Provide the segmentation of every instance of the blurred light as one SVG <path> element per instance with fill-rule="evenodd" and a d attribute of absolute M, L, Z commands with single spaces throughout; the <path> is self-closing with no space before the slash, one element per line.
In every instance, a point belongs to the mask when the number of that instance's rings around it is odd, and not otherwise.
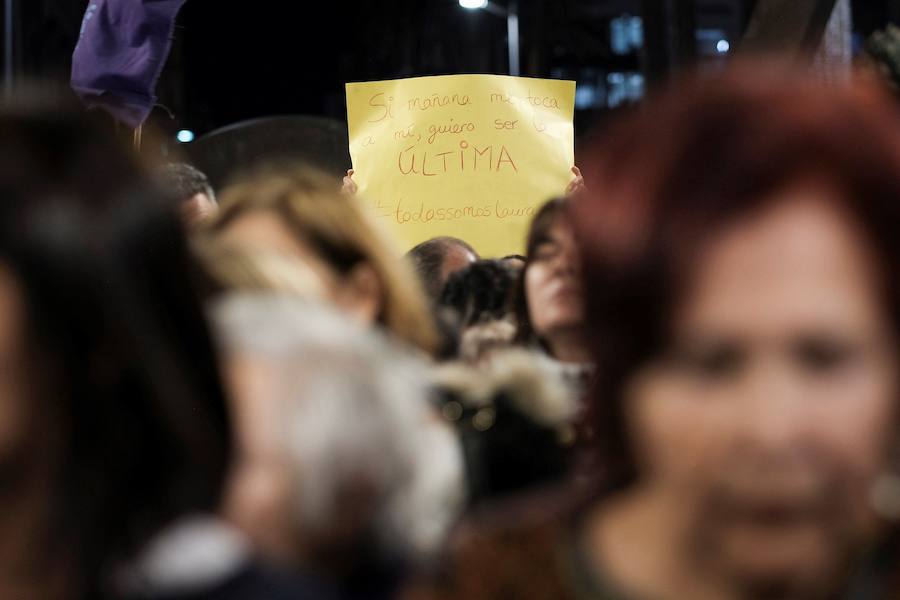
<path fill-rule="evenodd" d="M 638 102 L 644 95 L 645 91 L 645 82 L 644 77 L 641 73 L 635 72 L 610 72 L 606 78 L 606 106 L 609 108 L 615 108 L 630 103 Z"/>
<path fill-rule="evenodd" d="M 195 138 L 195 134 L 190 130 L 183 129 L 177 132 L 176 137 L 177 140 L 182 143 L 188 143 L 192 142 Z"/>
<path fill-rule="evenodd" d="M 459 5 L 464 8 L 469 9 L 481 9 L 486 7 L 488 3 L 488 0 L 459 0 Z"/>
<path fill-rule="evenodd" d="M 700 56 L 721 56 L 731 51 L 731 43 L 729 40 L 732 36 L 725 30 L 721 28 L 697 28 L 695 32 L 695 37 L 697 44 L 697 51 Z"/>
<path fill-rule="evenodd" d="M 612 72 L 607 75 L 607 106 L 610 108 L 615 108 L 623 104 L 627 97 L 626 86 L 626 79 L 624 74 L 619 72 Z"/>
<path fill-rule="evenodd" d="M 630 45 L 625 26 L 624 18 L 613 18 L 610 23 L 610 43 L 613 53 L 620 55 L 627 54 L 630 50 Z"/>
<path fill-rule="evenodd" d="M 643 98 L 645 91 L 645 82 L 644 77 L 641 73 L 633 72 L 634 73 L 629 73 L 626 82 L 626 94 L 628 99 L 633 102 L 636 102 Z"/>
<path fill-rule="evenodd" d="M 642 49 L 644 40 L 642 18 L 637 16 L 631 17 L 630 28 L 630 34 L 632 47 L 637 50 Z"/>
<path fill-rule="evenodd" d="M 613 52 L 618 55 L 625 55 L 641 49 L 643 42 L 643 27 L 641 18 L 628 15 L 624 15 L 610 20 L 610 45 Z"/>
<path fill-rule="evenodd" d="M 579 110 L 593 108 L 597 103 L 597 93 L 596 86 L 589 84 L 579 84 L 576 89 L 575 98 L 575 108 Z"/>

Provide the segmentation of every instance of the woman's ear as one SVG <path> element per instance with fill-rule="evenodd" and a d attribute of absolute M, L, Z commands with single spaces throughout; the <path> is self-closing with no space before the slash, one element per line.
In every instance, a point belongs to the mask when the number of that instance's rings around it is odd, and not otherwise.
<path fill-rule="evenodd" d="M 337 304 L 345 311 L 366 324 L 371 324 L 377 321 L 381 315 L 384 308 L 384 287 L 379 277 L 373 268 L 367 263 L 363 262 L 355 266 L 340 284 L 336 299 Z"/>

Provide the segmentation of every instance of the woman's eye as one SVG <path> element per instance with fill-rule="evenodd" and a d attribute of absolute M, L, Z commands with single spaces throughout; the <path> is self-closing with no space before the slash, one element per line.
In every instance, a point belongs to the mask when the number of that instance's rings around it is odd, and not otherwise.
<path fill-rule="evenodd" d="M 794 346 L 792 354 L 801 367 L 808 371 L 818 373 L 824 373 L 837 370 L 853 362 L 859 355 L 859 349 L 854 345 L 843 341 L 823 338 L 809 338 L 798 341 Z"/>
<path fill-rule="evenodd" d="M 534 252 L 534 260 L 538 260 L 538 261 L 551 259 L 558 253 L 558 245 L 553 243 L 542 243 L 537 246 Z"/>
<path fill-rule="evenodd" d="M 745 360 L 744 353 L 736 346 L 728 344 L 717 344 L 707 346 L 683 348 L 674 353 L 675 364 L 693 375 L 708 379 L 723 379 L 736 375 L 742 367 Z"/>

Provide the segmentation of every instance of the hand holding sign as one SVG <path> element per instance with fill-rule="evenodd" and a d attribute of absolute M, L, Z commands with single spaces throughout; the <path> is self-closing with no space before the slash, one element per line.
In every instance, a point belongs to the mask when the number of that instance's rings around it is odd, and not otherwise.
<path fill-rule="evenodd" d="M 457 75 L 366 83 L 346 84 L 350 149 L 355 174 L 350 180 L 380 218 L 389 224 L 405 248 L 431 237 L 448 234 L 465 239 L 484 255 L 502 255 L 521 252 L 528 223 L 542 202 L 565 191 L 574 159 L 574 82 L 485 75 Z"/>
<path fill-rule="evenodd" d="M 571 196 L 585 189 L 586 189 L 583 176 L 577 166 L 573 166 L 571 171 L 574 177 L 569 183 L 566 188 L 565 193 L 566 196 Z"/>
<path fill-rule="evenodd" d="M 346 176 L 343 177 L 342 184 L 342 193 L 349 195 L 355 195 L 358 190 L 358 186 L 352 178 L 354 173 L 354 169 L 348 169 Z"/>

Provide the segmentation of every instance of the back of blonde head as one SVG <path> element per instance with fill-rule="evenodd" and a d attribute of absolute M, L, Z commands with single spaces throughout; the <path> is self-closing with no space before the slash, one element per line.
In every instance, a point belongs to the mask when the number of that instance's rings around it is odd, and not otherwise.
<path fill-rule="evenodd" d="M 375 272 L 383 291 L 382 306 L 378 321 L 396 336 L 432 354 L 437 344 L 437 336 L 428 305 L 419 283 L 411 269 L 403 260 L 400 252 L 363 207 L 360 199 L 340 193 L 340 182 L 309 167 L 282 168 L 261 170 L 248 175 L 226 190 L 221 198 L 220 216 L 212 226 L 213 231 L 222 230 L 242 215 L 257 211 L 267 211 L 274 215 L 296 236 L 342 277 L 358 264 L 366 264 Z"/>

